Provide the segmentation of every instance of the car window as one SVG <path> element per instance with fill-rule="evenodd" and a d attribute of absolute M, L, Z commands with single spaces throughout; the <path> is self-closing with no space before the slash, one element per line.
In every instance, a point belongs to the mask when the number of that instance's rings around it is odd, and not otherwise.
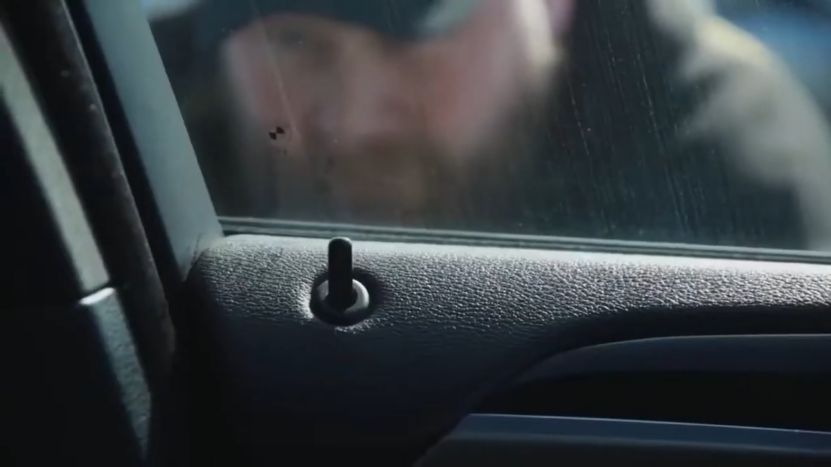
<path fill-rule="evenodd" d="M 831 98 L 826 84 L 831 77 L 831 18 L 820 1 L 754 2 L 687 0 L 352 0 L 205 0 L 184 3 L 168 0 L 170 8 L 146 9 L 218 214 L 231 218 L 649 242 L 801 250 L 826 250 L 831 244 Z"/>

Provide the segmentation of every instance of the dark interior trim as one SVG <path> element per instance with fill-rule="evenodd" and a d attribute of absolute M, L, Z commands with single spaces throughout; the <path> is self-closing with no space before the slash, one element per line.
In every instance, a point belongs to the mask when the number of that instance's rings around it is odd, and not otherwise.
<path fill-rule="evenodd" d="M 626 462 L 637 460 L 652 465 L 663 465 L 659 461 L 680 465 L 694 465 L 706 459 L 709 465 L 763 465 L 818 465 L 819 461 L 831 462 L 831 433 L 789 430 L 639 421 L 473 414 L 466 418 L 420 462 L 420 466 L 465 465 L 499 465 L 507 460 L 514 466 L 549 465 L 554 461 L 559 465 L 591 465 L 577 462 L 617 459 L 616 465 L 632 465 Z"/>
<path fill-rule="evenodd" d="M 76 192 L 110 278 L 109 285 L 118 291 L 154 392 L 162 385 L 170 368 L 174 349 L 174 332 L 168 311 L 168 304 L 138 209 L 96 85 L 65 2 L 10 2 L 5 9 L 11 36 L 31 86 L 35 93 Z M 48 261 L 45 269 L 55 271 L 55 258 L 45 254 Z M 42 280 L 54 286 L 63 282 L 57 280 Z M 10 225 L 30 225 L 20 220 Z M 59 196 L 64 204 L 71 197 Z M 48 297 L 55 294 L 31 294 Z M 80 219 L 76 212 L 71 217 Z M 29 254 L 24 262 L 30 263 Z"/>
<path fill-rule="evenodd" d="M 817 357 L 821 355 L 831 355 L 831 335 L 725 335 L 721 336 L 694 336 L 655 338 L 619 342 L 586 347 L 556 355 L 535 366 L 521 377 L 516 384 L 521 385 L 564 377 L 597 373 L 630 372 L 673 372 L 671 371 L 795 373 L 831 373 L 831 359 Z"/>
<path fill-rule="evenodd" d="M 831 456 L 831 433 L 776 429 L 643 421 L 593 419 L 561 417 L 549 417 L 473 414 L 463 421 L 445 440 L 459 439 L 484 440 L 509 436 L 537 436 L 581 439 L 585 441 L 600 440 L 605 444 L 621 444 L 637 442 L 655 442 L 731 448 L 739 447 L 781 449 L 810 452 Z"/>
<path fill-rule="evenodd" d="M 0 158 L 0 202 L 3 206 L 3 224 L 11 234 L 2 265 L 14 274 L 13 285 L 3 296 L 4 307 L 62 305 L 72 302 L 109 284 L 110 279 L 71 177 L 63 160 L 61 151 L 27 76 L 18 47 L 8 25 L 13 18 L 2 17 L 0 25 L 0 141 L 3 149 Z"/>
<path fill-rule="evenodd" d="M 139 1 L 79 0 L 68 2 L 71 14 L 101 96 L 132 189 L 166 290 L 181 283 L 202 250 L 221 237 L 222 232 L 195 154 L 158 50 Z"/>

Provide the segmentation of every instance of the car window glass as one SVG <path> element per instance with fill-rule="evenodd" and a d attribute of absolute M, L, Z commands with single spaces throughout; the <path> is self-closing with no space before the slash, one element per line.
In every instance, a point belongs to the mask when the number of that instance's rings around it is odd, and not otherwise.
<path fill-rule="evenodd" d="M 800 250 L 824 250 L 831 247 L 831 95 L 831 16 L 824 1 L 595 0 L 351 0 L 209 0 L 182 2 L 155 0 L 170 7 L 146 10 L 217 210 L 226 217 L 472 232 Z"/>

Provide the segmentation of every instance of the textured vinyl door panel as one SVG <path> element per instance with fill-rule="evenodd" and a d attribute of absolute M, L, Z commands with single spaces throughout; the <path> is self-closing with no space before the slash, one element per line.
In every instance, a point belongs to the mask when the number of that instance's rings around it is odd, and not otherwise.
<path fill-rule="evenodd" d="M 831 333 L 831 266 L 569 252 L 361 242 L 355 243 L 355 270 L 370 292 L 373 314 L 354 326 L 336 327 L 317 319 L 310 309 L 313 288 L 326 269 L 326 244 L 324 240 L 238 236 L 220 241 L 202 255 L 189 277 L 189 291 L 199 302 L 190 317 L 212 351 L 201 355 L 207 367 L 220 376 L 222 397 L 230 397 L 229 413 L 251 430 L 252 442 L 266 443 L 292 419 L 293 434 L 303 433 L 302 424 L 317 442 L 364 444 L 432 440 L 448 431 L 487 396 L 515 380 L 534 365 L 561 352 L 604 343 L 646 338 L 693 335 Z"/>

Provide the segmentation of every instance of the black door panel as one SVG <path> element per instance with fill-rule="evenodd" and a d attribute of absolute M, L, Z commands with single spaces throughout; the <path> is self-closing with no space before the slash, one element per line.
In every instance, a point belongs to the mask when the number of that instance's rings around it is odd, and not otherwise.
<path fill-rule="evenodd" d="M 467 418 L 445 439 L 419 462 L 419 466 L 429 467 L 463 465 L 492 466 L 542 466 L 553 465 L 576 466 L 594 463 L 598 465 L 645 466 L 671 465 L 680 466 L 720 465 L 739 466 L 757 466 L 826 465 L 831 459 L 831 433 L 826 433 L 700 425 L 544 417 L 520 417 L 485 415 L 474 415 Z"/>
<path fill-rule="evenodd" d="M 561 377 L 599 373 L 626 373 L 671 371 L 736 372 L 740 371 L 775 374 L 825 374 L 831 372 L 831 360 L 815 358 L 831 351 L 831 335 L 771 335 L 692 336 L 659 338 L 626 341 L 587 347 L 557 355 L 541 363 L 524 374 L 517 384 L 526 384 Z"/>
<path fill-rule="evenodd" d="M 326 269 L 326 242 L 317 240 L 240 236 L 228 238 L 202 254 L 189 279 L 189 290 L 200 304 L 192 313 L 193 327 L 205 330 L 204 343 L 218 358 L 205 363 L 242 405 L 231 402 L 236 423 L 257 427 L 257 435 L 270 436 L 286 428 L 284 420 L 304 420 L 320 444 L 417 443 L 443 434 L 487 396 L 495 393 L 537 363 L 560 352 L 603 343 L 653 337 L 731 334 L 782 334 L 831 332 L 827 266 L 538 251 L 356 242 L 356 269 L 373 279 L 368 285 L 375 312 L 365 321 L 350 327 L 334 327 L 315 318 L 309 306 L 314 283 Z"/>

